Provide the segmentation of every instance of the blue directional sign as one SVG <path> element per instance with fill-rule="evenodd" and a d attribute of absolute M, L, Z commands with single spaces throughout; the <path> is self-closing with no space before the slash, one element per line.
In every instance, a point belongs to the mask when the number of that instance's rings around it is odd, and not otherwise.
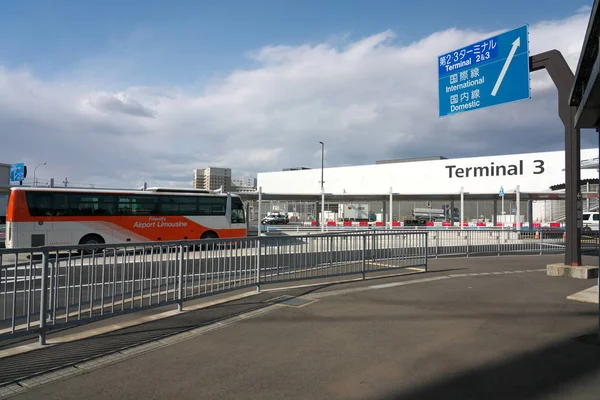
<path fill-rule="evenodd" d="M 14 163 L 16 164 L 11 164 L 10 169 L 10 181 L 15 182 L 23 181 L 25 178 L 25 168 L 24 163 Z"/>
<path fill-rule="evenodd" d="M 499 196 L 502 197 L 504 196 L 504 189 L 505 188 L 501 187 L 499 192 Z"/>
<path fill-rule="evenodd" d="M 439 113 L 440 117 L 530 98 L 528 28 L 526 25 L 521 27 L 451 52 L 438 57 L 439 93 Z"/>

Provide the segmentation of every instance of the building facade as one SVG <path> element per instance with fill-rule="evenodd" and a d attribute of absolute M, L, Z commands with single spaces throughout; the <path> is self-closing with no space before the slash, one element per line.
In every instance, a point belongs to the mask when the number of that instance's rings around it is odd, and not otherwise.
<path fill-rule="evenodd" d="M 518 186 L 521 192 L 540 193 L 564 190 L 556 187 L 564 186 L 565 151 L 555 151 L 452 159 L 437 156 L 433 159 L 391 160 L 370 165 L 329 168 L 324 169 L 324 187 L 326 194 L 382 195 L 390 192 L 411 195 L 436 195 L 434 200 L 404 200 L 394 201 L 392 215 L 394 220 L 410 219 L 419 209 L 447 209 L 451 204 L 444 195 L 455 195 L 460 193 L 493 195 L 498 196 L 501 188 L 507 193 L 514 193 Z M 263 193 L 292 194 L 320 194 L 321 169 L 315 169 L 258 173 L 258 185 Z M 467 200 L 464 207 L 466 221 L 495 220 L 508 222 L 514 220 L 517 207 L 513 201 L 506 200 L 503 211 L 499 204 L 495 207 L 493 200 Z M 541 200 L 532 202 L 532 220 L 544 222 L 564 220 L 565 214 L 564 200 Z M 598 149 L 581 149 L 582 168 L 581 172 L 582 186 L 581 192 L 597 193 L 599 186 L 588 182 L 598 178 L 598 169 L 597 165 Z M 389 210 L 381 203 L 372 202 L 365 206 L 380 219 Z M 598 198 L 585 200 L 583 206 L 586 211 L 598 211 Z M 527 202 L 520 203 L 521 221 L 529 220 Z M 335 216 L 339 221 L 347 216 L 340 212 Z M 596 167 L 589 167 L 590 159 Z M 454 207 L 460 206 L 455 202 Z"/>
<path fill-rule="evenodd" d="M 521 192 L 551 192 L 551 186 L 564 184 L 565 151 L 530 153 L 451 159 L 442 159 L 329 168 L 324 169 L 325 192 L 335 194 L 385 194 L 391 191 L 402 194 L 456 194 L 462 191 L 475 194 L 489 194 L 498 193 L 501 187 L 506 191 L 514 191 L 519 185 Z M 258 185 L 264 193 L 299 194 L 320 194 L 321 170 L 316 168 L 305 170 L 268 172 L 258 174 Z M 598 149 L 581 149 L 581 163 L 598 157 Z M 598 178 L 598 171 L 594 169 L 581 169 L 581 180 Z"/>
<path fill-rule="evenodd" d="M 235 176 L 237 177 L 232 177 L 232 186 L 235 188 L 236 187 L 247 188 L 252 188 L 256 189 L 257 185 L 257 179 L 256 177 L 246 176 Z M 234 192 L 236 190 L 234 189 L 233 189 Z"/>
<path fill-rule="evenodd" d="M 209 168 L 198 169 L 194 170 L 193 188 L 197 189 L 214 190 L 222 189 L 225 191 L 231 191 L 232 187 L 232 182 L 231 169 L 227 168 L 207 167 Z"/>

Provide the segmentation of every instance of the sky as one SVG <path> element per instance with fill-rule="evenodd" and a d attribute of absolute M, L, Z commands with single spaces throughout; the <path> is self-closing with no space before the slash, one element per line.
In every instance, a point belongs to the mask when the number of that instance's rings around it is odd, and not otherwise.
<path fill-rule="evenodd" d="M 325 143 L 325 166 L 370 164 L 383 159 L 433 156 L 464 157 L 564 149 L 564 131 L 557 114 L 556 90 L 545 71 L 531 73 L 531 99 L 442 118 L 437 117 L 437 56 L 506 30 L 529 24 L 531 54 L 557 48 L 575 71 L 593 0 L 558 1 L 510 0 L 494 3 L 468 0 L 415 2 L 386 0 L 277 1 L 273 0 L 170 1 L 146 0 L 88 2 L 60 0 L 0 0 L 0 163 L 25 162 L 31 169 L 46 161 L 36 174 L 43 183 L 53 176 L 57 182 L 114 187 L 136 187 L 147 181 L 150 186 L 190 186 L 194 169 L 209 166 L 231 167 L 234 175 L 249 175 L 291 167 L 321 167 L 321 140 Z M 582 132 L 582 147 L 596 146 L 597 134 Z"/>

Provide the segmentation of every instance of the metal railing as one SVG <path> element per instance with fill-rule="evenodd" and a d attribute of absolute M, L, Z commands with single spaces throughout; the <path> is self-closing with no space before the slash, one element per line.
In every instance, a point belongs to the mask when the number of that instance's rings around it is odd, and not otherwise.
<path fill-rule="evenodd" d="M 460 256 L 491 255 L 526 254 L 553 254 L 564 253 L 566 246 L 565 230 L 560 229 L 536 230 L 514 230 L 491 228 L 485 230 L 474 228 L 461 230 L 457 229 L 422 229 L 415 231 L 427 234 L 428 251 L 428 257 Z M 581 237 L 581 245 L 582 251 L 599 251 L 600 232 L 594 231 L 587 234 L 583 233 Z M 335 234 L 349 236 L 362 234 L 378 235 L 384 232 L 399 232 L 392 230 L 365 230 L 356 232 L 350 231 L 342 232 Z M 405 232 L 413 232 L 412 230 L 405 230 Z"/>
<path fill-rule="evenodd" d="M 308 236 L 268 237 L 151 243 L 47 247 L 24 249 L 0 249 L 0 338 L 38 331 L 41 345 L 45 343 L 46 332 L 50 329 L 89 321 L 130 311 L 176 303 L 181 311 L 184 301 L 238 289 L 283 282 L 361 273 L 363 278 L 369 273 L 384 270 L 417 267 L 427 270 L 428 236 L 425 232 L 379 232 L 376 236 L 368 233 L 357 233 L 351 236 L 313 235 Z"/>

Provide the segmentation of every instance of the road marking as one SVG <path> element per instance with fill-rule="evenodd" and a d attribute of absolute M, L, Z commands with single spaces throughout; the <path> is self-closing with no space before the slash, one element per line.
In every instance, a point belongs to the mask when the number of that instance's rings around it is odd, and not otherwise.
<path fill-rule="evenodd" d="M 286 307 L 286 305 L 279 303 L 269 306 L 184 332 L 141 345 L 128 348 L 105 356 L 92 359 L 72 366 L 68 366 L 48 373 L 42 374 L 0 387 L 0 399 L 6 398 L 30 389 L 55 381 L 83 374 L 96 369 L 123 361 L 123 360 L 153 351 L 203 335 L 233 325 L 242 321 L 258 317 L 275 310 Z M 474 276 L 474 274 L 461 274 L 445 275 L 377 285 L 372 285 L 365 287 L 353 288 L 310 294 L 302 297 L 313 300 L 308 305 L 321 298 L 358 292 L 396 287 L 463 277 Z M 92 331 L 78 333 L 55 339 L 50 342 L 57 343 L 87 337 L 113 330 L 167 317 L 179 313 L 175 311 L 168 311 L 160 314 L 143 317 L 136 320 L 126 321 Z M 186 307 L 185 311 L 197 310 L 212 305 L 230 301 L 234 298 L 242 298 L 252 296 L 258 293 L 253 291 L 228 298 Z M 0 351 L 0 358 L 39 349 L 39 345 L 30 344 Z M 509 271 L 478 273 L 482 276 L 491 274 L 500 275 Z M 522 270 L 522 272 L 545 272 L 545 269 Z"/>

